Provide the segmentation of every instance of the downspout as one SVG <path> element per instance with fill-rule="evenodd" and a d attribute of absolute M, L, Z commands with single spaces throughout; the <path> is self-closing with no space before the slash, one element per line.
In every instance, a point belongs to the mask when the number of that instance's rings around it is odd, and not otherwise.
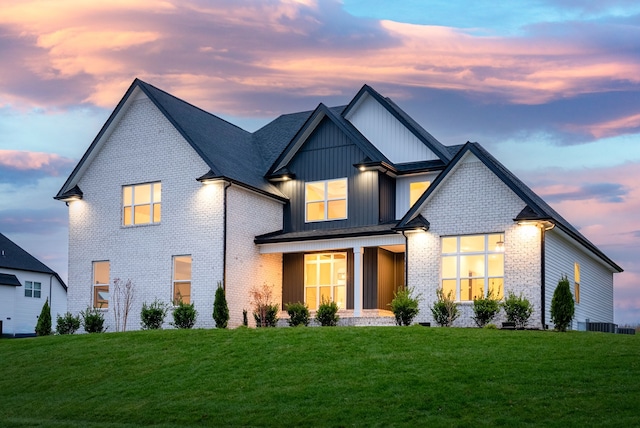
<path fill-rule="evenodd" d="M 49 305 L 51 309 L 52 307 L 52 281 L 53 275 L 50 275 L 50 279 L 49 294 Z"/>
<path fill-rule="evenodd" d="M 223 255 L 222 259 L 223 261 L 222 284 L 223 288 L 226 294 L 226 270 L 227 248 L 227 189 L 232 185 L 231 182 L 225 182 L 223 193 L 223 248 Z"/>
<path fill-rule="evenodd" d="M 545 311 L 546 313 L 545 302 L 546 297 L 545 288 L 545 280 L 546 282 L 545 273 L 545 233 L 546 231 L 545 227 L 540 227 L 541 233 L 541 317 L 542 329 L 545 330 L 546 328 Z"/>

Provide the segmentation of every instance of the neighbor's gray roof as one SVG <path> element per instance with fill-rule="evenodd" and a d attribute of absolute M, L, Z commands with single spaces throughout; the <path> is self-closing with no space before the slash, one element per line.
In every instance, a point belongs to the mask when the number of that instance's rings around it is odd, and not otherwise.
<path fill-rule="evenodd" d="M 61 279 L 59 275 L 1 233 L 0 232 L 0 268 L 50 274 L 55 275 L 66 290 L 66 285 Z"/>

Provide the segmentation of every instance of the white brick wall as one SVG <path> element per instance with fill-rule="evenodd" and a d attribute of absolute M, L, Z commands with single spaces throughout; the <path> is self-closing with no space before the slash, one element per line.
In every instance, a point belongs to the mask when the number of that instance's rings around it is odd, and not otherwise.
<path fill-rule="evenodd" d="M 212 306 L 217 282 L 222 279 L 222 183 L 203 185 L 195 180 L 210 169 L 191 147 L 148 99 L 142 97 L 132 103 L 78 183 L 84 194 L 83 200 L 70 203 L 69 275 L 68 306 L 73 313 L 86 309 L 92 302 L 92 261 L 109 260 L 111 264 L 111 283 L 116 276 L 123 280 L 132 279 L 136 288 L 133 309 L 128 322 L 128 329 L 139 329 L 139 315 L 143 301 L 150 302 L 156 298 L 169 303 L 172 298 L 172 255 L 192 255 L 192 299 L 199 314 L 196 327 L 210 327 L 214 325 L 212 318 Z M 129 227 L 122 227 L 122 186 L 159 180 L 162 184 L 162 219 L 161 224 Z M 114 330 L 112 310 L 106 313 L 110 332 Z M 173 320 L 169 314 L 167 322 Z"/>
<path fill-rule="evenodd" d="M 505 233 L 505 295 L 510 291 L 518 294 L 522 293 L 536 308 L 529 321 L 529 327 L 540 327 L 540 230 L 534 227 L 519 226 L 512 221 L 524 207 L 524 202 L 472 154 L 468 153 L 433 194 L 421 213 L 430 223 L 430 230 L 425 233 L 408 233 L 408 285 L 421 294 L 423 299 L 416 322 L 430 322 L 435 325 L 430 309 L 436 299 L 436 289 L 440 286 L 441 270 L 441 236 L 494 233 Z M 455 322 L 456 326 L 474 326 L 472 303 L 463 303 L 459 306 L 463 315 Z M 502 315 L 494 321 L 498 323 L 505 319 Z"/>

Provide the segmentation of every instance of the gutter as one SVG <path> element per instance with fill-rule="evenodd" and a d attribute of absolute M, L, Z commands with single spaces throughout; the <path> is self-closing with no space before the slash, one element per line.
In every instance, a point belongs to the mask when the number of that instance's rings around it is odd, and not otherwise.
<path fill-rule="evenodd" d="M 541 321 L 542 329 L 545 330 L 546 328 L 545 311 L 546 313 L 546 297 L 545 284 L 546 280 L 545 269 L 545 237 L 546 229 L 543 227 L 540 228 L 541 232 Z"/>

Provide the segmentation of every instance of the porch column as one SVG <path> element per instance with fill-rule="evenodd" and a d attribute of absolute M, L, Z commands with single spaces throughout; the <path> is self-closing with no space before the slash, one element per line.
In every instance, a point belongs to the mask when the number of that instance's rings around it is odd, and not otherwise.
<path fill-rule="evenodd" d="M 363 272 L 362 259 L 363 247 L 353 247 L 353 265 L 354 297 L 354 316 L 359 318 L 362 314 L 363 302 Z"/>

